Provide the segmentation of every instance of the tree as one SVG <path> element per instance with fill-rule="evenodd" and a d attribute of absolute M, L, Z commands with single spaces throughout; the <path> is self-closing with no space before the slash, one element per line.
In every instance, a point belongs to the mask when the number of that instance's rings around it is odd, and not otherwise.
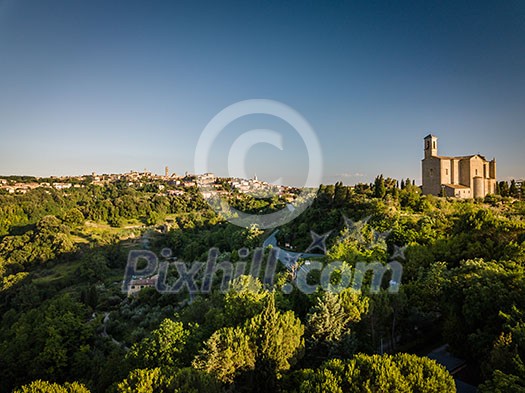
<path fill-rule="evenodd" d="M 395 186 L 397 187 L 393 187 L 391 191 L 392 198 L 396 201 L 399 199 L 400 190 L 398 185 Z"/>
<path fill-rule="evenodd" d="M 309 338 L 313 343 L 324 342 L 330 345 L 341 340 L 345 332 L 345 328 L 351 320 L 346 313 L 337 294 L 329 292 L 326 292 L 318 298 L 316 304 L 307 317 L 307 329 Z"/>
<path fill-rule="evenodd" d="M 76 382 L 70 383 L 65 383 L 64 385 L 60 385 L 56 383 L 49 382 L 40 380 L 37 380 L 27 385 L 25 385 L 16 390 L 12 393 L 90 393 L 90 391 L 83 385 Z"/>
<path fill-rule="evenodd" d="M 295 317 L 294 313 L 290 311 L 282 313 L 277 310 L 275 306 L 275 296 L 269 296 L 267 304 L 263 312 L 248 321 L 245 327 L 248 334 L 256 344 L 258 360 L 269 364 L 276 373 L 287 370 L 296 362 L 304 345 L 304 341 L 302 337 L 304 333 L 304 328 L 299 319 Z"/>
<path fill-rule="evenodd" d="M 243 247 L 246 247 L 250 249 L 253 248 L 257 247 L 260 243 L 260 236 L 265 232 L 259 228 L 257 224 L 252 224 L 251 226 L 244 231 L 243 230 L 243 235 L 245 238 L 243 242 Z"/>
<path fill-rule="evenodd" d="M 79 225 L 83 223 L 85 219 L 84 216 L 81 211 L 77 208 L 72 208 L 68 210 L 64 216 L 64 221 L 69 224 L 75 225 Z"/>
<path fill-rule="evenodd" d="M 222 391 L 220 383 L 210 375 L 201 371 L 188 367 L 187 368 L 177 369 L 153 368 L 155 369 L 138 369 L 131 371 L 127 377 L 117 385 L 117 393 L 161 393 L 165 392 L 176 393 L 219 393 Z"/>
<path fill-rule="evenodd" d="M 386 190 L 385 181 L 383 175 L 381 175 L 376 177 L 374 184 L 374 196 L 377 198 L 383 198 L 386 194 Z"/>
<path fill-rule="evenodd" d="M 224 313 L 226 326 L 235 326 L 243 323 L 248 319 L 253 317 L 261 312 L 270 293 L 264 289 L 259 279 L 252 276 L 247 276 L 243 275 L 235 279 L 230 285 L 230 289 L 225 296 Z"/>
<path fill-rule="evenodd" d="M 511 182 L 509 190 L 509 195 L 514 198 L 518 198 L 520 197 L 520 193 L 515 181 L 514 178 Z"/>
<path fill-rule="evenodd" d="M 323 293 L 317 300 L 315 305 L 307 316 L 306 328 L 308 333 L 307 343 L 309 348 L 307 354 L 315 360 L 323 360 L 331 356 L 348 356 L 352 354 L 355 349 L 355 338 L 352 333 L 352 326 L 361 320 L 362 315 L 368 311 L 368 298 L 361 296 L 351 288 L 347 288 L 339 294 L 328 292 Z"/>
<path fill-rule="evenodd" d="M 49 234 L 54 234 L 63 231 L 64 227 L 61 222 L 58 218 L 52 215 L 47 215 L 38 221 L 36 225 L 37 231 L 40 234 L 46 235 Z"/>
<path fill-rule="evenodd" d="M 154 211 L 149 211 L 146 216 L 146 219 L 145 224 L 151 226 L 156 225 L 164 221 L 165 219 L 165 215 L 160 212 Z"/>
<path fill-rule="evenodd" d="M 504 197 L 510 196 L 509 195 L 509 186 L 507 181 L 500 181 L 499 183 L 499 187 L 500 195 Z"/>
<path fill-rule="evenodd" d="M 84 303 L 89 306 L 93 309 L 95 309 L 98 303 L 98 295 L 97 290 L 95 285 L 89 285 L 89 287 L 83 289 L 80 294 L 80 300 Z"/>
<path fill-rule="evenodd" d="M 485 382 L 479 386 L 479 393 L 523 393 L 525 390 L 525 379 L 523 376 L 525 372 L 525 367 L 520 375 L 507 374 L 499 370 L 495 371 L 491 379 Z"/>
<path fill-rule="evenodd" d="M 195 368 L 205 371 L 213 375 L 220 381 L 226 383 L 232 383 L 240 373 L 248 370 L 252 370 L 255 366 L 256 350 L 251 339 L 242 328 L 236 327 L 228 327 L 217 330 L 207 341 L 204 348 L 199 356 L 194 360 L 193 364 Z"/>
<path fill-rule="evenodd" d="M 303 337 L 304 329 L 299 319 L 290 311 L 281 314 L 275 307 L 275 298 L 272 294 L 268 299 L 265 307 L 261 313 L 245 322 L 242 327 L 228 327 L 220 329 L 212 335 L 193 364 L 197 369 L 212 373 L 220 382 L 231 383 L 243 375 L 247 377 L 244 382 L 254 391 L 275 391 L 278 374 L 290 368 L 302 354 L 304 343 Z"/>
<path fill-rule="evenodd" d="M 144 338 L 141 342 L 133 344 L 126 357 L 131 360 L 132 364 L 137 365 L 142 368 L 169 367 L 178 367 L 183 364 L 183 352 L 190 332 L 184 328 L 182 322 L 176 322 L 166 318 L 161 323 L 158 329 L 154 330 L 149 337 Z"/>
<path fill-rule="evenodd" d="M 337 359 L 331 360 L 325 363 L 317 370 L 305 369 L 292 374 L 289 381 L 298 385 L 298 389 L 288 385 L 286 391 L 296 391 L 302 393 L 333 393 L 354 392 L 358 393 L 381 392 L 409 393 L 413 392 L 428 393 L 452 393 L 457 391 L 454 380 L 444 367 L 430 359 L 409 354 L 383 355 L 371 355 L 358 354 L 354 358 L 345 361 Z"/>
<path fill-rule="evenodd" d="M 521 310 L 514 306 L 510 314 L 500 313 L 500 315 L 505 322 L 504 326 L 504 330 L 495 341 L 492 349 L 486 361 L 482 364 L 485 375 L 489 375 L 490 379 L 480 386 L 480 392 L 484 393 L 493 392 L 520 392 L 525 390 L 525 310 Z"/>
<path fill-rule="evenodd" d="M 168 390 L 169 386 L 169 381 L 162 373 L 160 368 L 155 368 L 153 369 L 136 369 L 130 372 L 127 378 L 117 385 L 117 393 L 160 393 Z"/>
<path fill-rule="evenodd" d="M 171 391 L 175 393 L 219 393 L 223 391 L 221 382 L 219 382 L 211 375 L 196 369 L 189 367 L 188 367 L 177 370 L 171 377 L 170 386 Z"/>

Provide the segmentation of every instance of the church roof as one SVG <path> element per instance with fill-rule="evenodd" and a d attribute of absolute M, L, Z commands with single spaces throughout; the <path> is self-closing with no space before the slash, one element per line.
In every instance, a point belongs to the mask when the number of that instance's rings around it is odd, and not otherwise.
<path fill-rule="evenodd" d="M 482 160 L 487 161 L 488 161 L 485 157 L 485 156 L 478 154 L 474 154 L 476 155 L 458 156 L 435 156 L 436 158 L 452 160 L 469 160 L 475 157 L 480 157 Z"/>
<path fill-rule="evenodd" d="M 471 187 L 463 186 L 465 185 L 453 184 L 443 184 L 443 186 L 448 187 L 454 189 L 468 189 Z"/>

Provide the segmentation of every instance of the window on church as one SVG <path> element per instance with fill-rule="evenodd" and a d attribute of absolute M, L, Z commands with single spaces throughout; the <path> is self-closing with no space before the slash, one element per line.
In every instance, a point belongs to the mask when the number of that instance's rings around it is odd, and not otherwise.
<path fill-rule="evenodd" d="M 478 169 L 475 170 L 475 174 L 477 177 L 478 173 Z"/>
<path fill-rule="evenodd" d="M 448 175 L 449 174 L 449 170 L 447 169 L 445 169 L 445 174 Z"/>
<path fill-rule="evenodd" d="M 428 150 L 430 147 L 430 143 L 428 140 L 426 143 L 426 149 Z"/>
<path fill-rule="evenodd" d="M 433 145 L 433 149 L 436 149 L 436 143 L 434 140 Z"/>

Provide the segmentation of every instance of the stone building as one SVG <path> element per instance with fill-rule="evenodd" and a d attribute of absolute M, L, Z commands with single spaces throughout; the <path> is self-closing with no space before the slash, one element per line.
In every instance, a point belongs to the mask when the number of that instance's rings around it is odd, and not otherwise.
<path fill-rule="evenodd" d="M 155 288 L 158 280 L 158 274 L 148 278 L 144 278 L 132 279 L 129 286 L 128 291 L 128 297 L 133 295 L 141 291 L 142 289 L 147 288 Z"/>
<path fill-rule="evenodd" d="M 496 190 L 496 160 L 487 161 L 485 157 L 478 154 L 474 155 L 453 157 L 441 156 L 438 155 L 438 138 L 433 135 L 429 135 L 424 138 L 424 158 L 422 161 L 422 170 L 423 194 L 444 195 L 461 198 L 474 198 L 483 197 L 489 194 L 494 194 Z"/>

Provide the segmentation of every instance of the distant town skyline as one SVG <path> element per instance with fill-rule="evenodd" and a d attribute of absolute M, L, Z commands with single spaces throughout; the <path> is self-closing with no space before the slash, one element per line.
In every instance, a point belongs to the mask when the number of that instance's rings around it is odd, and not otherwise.
<path fill-rule="evenodd" d="M 379 174 L 394 178 L 412 178 L 420 185 L 424 137 L 430 133 L 440 137 L 440 148 L 452 156 L 478 154 L 498 161 L 498 180 L 525 178 L 525 50 L 525 3 L 517 1 L 441 2 L 311 2 L 169 1 L 85 2 L 0 0 L 0 174 L 7 175 L 59 176 L 98 173 L 125 173 L 131 169 L 162 174 L 166 165 L 177 174 L 194 171 L 194 152 L 201 132 L 216 114 L 235 102 L 259 97 L 279 101 L 295 109 L 310 123 L 318 137 L 323 155 L 323 183 L 369 183 Z M 228 126 L 214 145 L 209 170 L 220 176 L 228 176 L 228 152 L 236 137 L 251 129 L 271 129 L 282 133 L 282 150 L 268 144 L 254 145 L 246 159 L 245 171 L 269 182 L 281 177 L 283 184 L 301 185 L 308 167 L 306 146 L 290 125 L 265 115 L 242 117 Z"/>

